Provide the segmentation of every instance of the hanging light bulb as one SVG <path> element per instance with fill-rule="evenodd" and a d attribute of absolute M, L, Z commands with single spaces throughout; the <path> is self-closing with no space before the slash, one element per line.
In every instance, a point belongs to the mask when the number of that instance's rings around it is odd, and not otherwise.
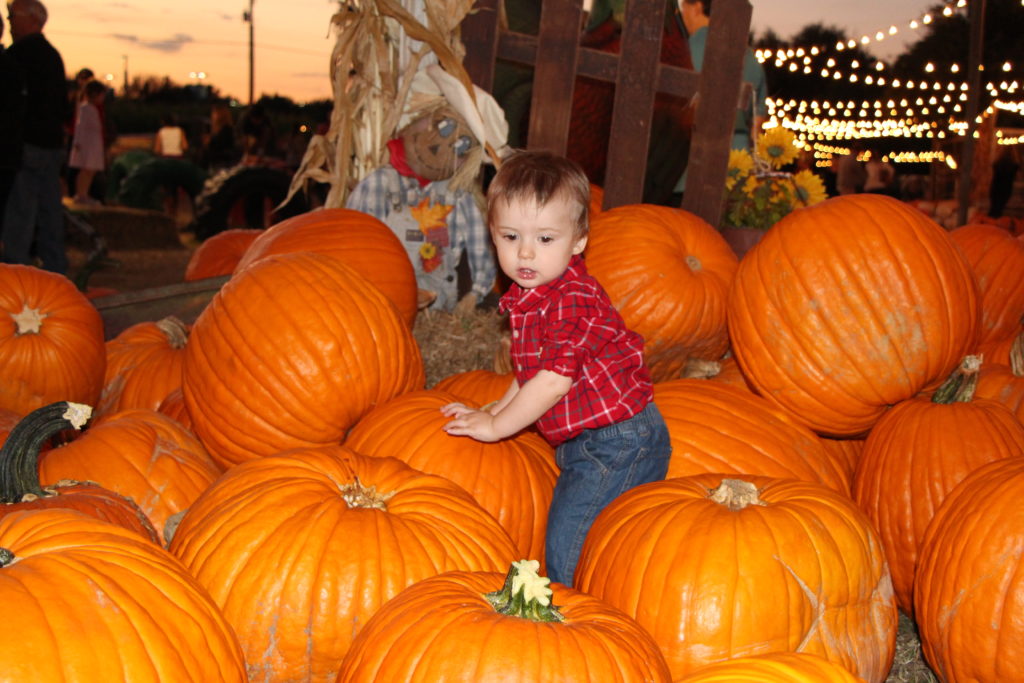
<path fill-rule="evenodd" d="M 929 73 L 934 72 L 935 68 L 934 64 L 932 62 L 928 62 L 925 66 L 925 71 Z"/>

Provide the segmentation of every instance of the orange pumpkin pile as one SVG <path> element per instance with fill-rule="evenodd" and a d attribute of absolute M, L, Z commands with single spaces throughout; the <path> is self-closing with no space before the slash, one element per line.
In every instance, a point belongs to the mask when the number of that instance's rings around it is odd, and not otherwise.
<path fill-rule="evenodd" d="M 593 211 L 586 261 L 628 323 L 641 333 L 673 449 L 668 478 L 630 490 L 601 512 L 587 537 L 572 585 L 551 584 L 543 575 L 545 523 L 558 470 L 553 449 L 531 429 L 492 445 L 445 434 L 440 407 L 453 400 L 480 406 L 501 398 L 513 374 L 475 367 L 425 387 L 424 354 L 414 336 L 416 287 L 406 255 L 376 219 L 343 209 L 314 211 L 269 228 L 207 240 L 188 277 L 230 276 L 195 321 L 143 321 L 105 343 L 100 315 L 67 279 L 23 266 L 0 266 L 0 587 L 11 638 L 0 638 L 0 671 L 16 680 L 349 681 L 819 681 L 884 683 L 893 665 L 899 611 L 915 622 L 928 663 L 942 680 L 1013 681 L 1024 653 L 1021 500 L 1024 488 L 1024 241 L 994 223 L 946 231 L 918 210 L 881 195 L 851 195 L 791 212 L 739 260 L 715 229 L 683 210 L 640 205 Z"/>

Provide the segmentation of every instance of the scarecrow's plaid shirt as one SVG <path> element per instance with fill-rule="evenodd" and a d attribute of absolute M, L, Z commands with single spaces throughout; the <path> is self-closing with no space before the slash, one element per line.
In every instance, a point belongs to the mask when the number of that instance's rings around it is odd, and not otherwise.
<path fill-rule="evenodd" d="M 516 379 L 520 386 L 544 368 L 574 381 L 567 395 L 536 422 L 537 428 L 553 446 L 579 435 L 585 429 L 603 427 L 629 418 L 638 413 L 652 400 L 653 392 L 649 373 L 643 362 L 643 337 L 629 329 L 596 279 L 588 274 L 582 257 L 575 255 L 563 275 L 552 282 L 527 290 L 514 283 L 500 301 L 499 311 L 509 313 L 513 334 L 511 354 Z"/>

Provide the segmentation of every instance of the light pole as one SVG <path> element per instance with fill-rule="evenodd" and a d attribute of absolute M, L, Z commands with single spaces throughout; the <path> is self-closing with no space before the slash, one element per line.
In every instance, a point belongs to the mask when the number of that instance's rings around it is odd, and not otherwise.
<path fill-rule="evenodd" d="M 249 94 L 248 99 L 251 106 L 254 101 L 254 33 L 253 10 L 254 0 L 249 0 L 248 10 L 243 13 L 243 21 L 247 22 L 249 26 Z"/>
<path fill-rule="evenodd" d="M 128 76 L 128 55 L 122 55 L 123 65 L 123 95 L 127 96 L 128 92 L 129 85 Z"/>

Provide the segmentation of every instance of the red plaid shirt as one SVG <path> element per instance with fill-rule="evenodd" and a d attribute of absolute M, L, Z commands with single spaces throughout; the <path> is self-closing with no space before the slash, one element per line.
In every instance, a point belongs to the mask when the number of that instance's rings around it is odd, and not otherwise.
<path fill-rule="evenodd" d="M 543 369 L 571 378 L 573 382 L 568 394 L 537 421 L 536 427 L 553 446 L 576 436 L 585 429 L 603 427 L 629 418 L 640 412 L 652 399 L 653 392 L 649 373 L 643 362 L 643 337 L 628 329 L 598 281 L 588 274 L 583 259 L 575 254 L 565 273 L 555 281 L 528 290 L 514 284 L 500 301 L 499 311 L 509 313 L 512 332 L 511 356 L 517 381 L 521 385 Z"/>

